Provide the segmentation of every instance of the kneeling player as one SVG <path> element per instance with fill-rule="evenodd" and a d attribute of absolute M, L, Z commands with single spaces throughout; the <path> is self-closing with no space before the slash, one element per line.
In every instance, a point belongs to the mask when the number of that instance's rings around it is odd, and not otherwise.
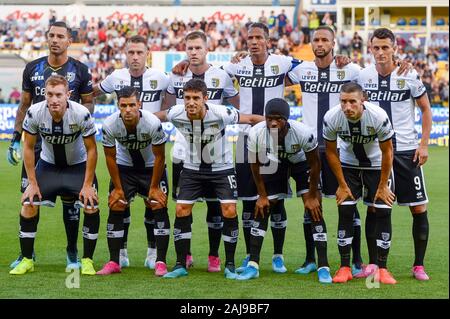
<path fill-rule="evenodd" d="M 390 176 L 392 167 L 393 153 L 392 138 L 394 134 L 389 118 L 385 111 L 379 107 L 364 101 L 362 89 L 357 83 L 347 83 L 342 86 L 340 97 L 341 104 L 334 107 L 325 114 L 323 125 L 323 136 L 326 141 L 326 154 L 331 168 L 337 179 L 339 184 L 336 195 L 339 217 L 337 242 L 341 259 L 341 266 L 332 281 L 336 283 L 343 283 L 352 279 L 352 273 L 350 267 L 350 253 L 353 236 L 353 211 L 358 199 L 364 195 L 364 203 L 375 208 L 376 219 L 375 228 L 377 243 L 377 261 L 378 269 L 375 275 L 375 280 L 385 284 L 393 284 L 397 282 L 387 270 L 387 261 L 391 240 L 391 211 L 395 196 L 391 190 Z M 342 140 L 339 156 L 337 150 L 337 136 Z"/>
<path fill-rule="evenodd" d="M 274 207 L 282 203 L 288 192 L 289 169 L 290 165 L 297 168 L 296 181 L 305 184 L 308 179 L 307 166 L 311 166 L 309 184 L 302 196 L 306 209 L 314 221 L 314 226 L 321 226 L 320 233 L 326 237 L 325 225 L 323 220 L 320 199 L 320 194 L 318 190 L 320 167 L 320 160 L 318 155 L 317 140 L 311 129 L 296 121 L 289 120 L 289 105 L 282 99 L 277 98 L 269 101 L 265 108 L 266 121 L 258 124 L 250 130 L 248 148 L 253 161 L 251 165 L 254 180 L 258 190 L 259 197 L 256 203 L 255 214 L 255 221 L 251 230 L 250 245 L 250 257 L 249 262 L 237 279 L 246 280 L 259 277 L 259 264 L 260 253 L 265 233 L 267 229 L 269 215 L 273 215 Z M 326 256 L 326 242 L 321 241 L 316 246 L 318 251 L 319 261 L 319 281 L 326 283 L 332 283 Z"/>
<path fill-rule="evenodd" d="M 238 236 L 238 222 L 236 210 L 237 195 L 235 174 L 232 155 L 232 146 L 226 141 L 225 130 L 226 126 L 239 123 L 253 125 L 263 120 L 262 116 L 241 114 L 235 109 L 226 107 L 222 105 L 206 104 L 208 99 L 206 84 L 200 79 L 195 78 L 188 81 L 183 88 L 184 96 L 184 105 L 176 105 L 166 111 L 155 113 L 163 121 L 171 121 L 187 141 L 186 154 L 179 182 L 180 191 L 177 197 L 176 216 L 174 227 L 174 237 L 177 261 L 173 271 L 166 274 L 164 278 L 175 278 L 187 275 L 186 260 L 189 251 L 191 236 L 191 217 L 193 205 L 199 198 L 207 196 L 209 190 L 214 191 L 220 201 L 223 220 L 222 237 L 224 241 L 225 255 L 225 277 L 229 279 L 236 279 L 234 259 Z"/>
<path fill-rule="evenodd" d="M 24 153 L 24 163 L 28 178 L 29 184 L 22 197 L 22 209 L 20 215 L 20 237 L 21 252 L 24 257 L 16 267 L 11 270 L 10 274 L 21 275 L 34 270 L 32 255 L 38 220 L 37 216 L 39 206 L 44 205 L 54 207 L 57 196 L 79 199 L 76 205 L 84 208 L 83 240 L 84 244 L 84 253 L 81 263 L 81 273 L 87 275 L 95 275 L 92 259 L 98 235 L 99 219 L 97 184 L 95 176 L 95 170 L 97 159 L 97 152 L 95 140 L 96 128 L 88 109 L 82 105 L 69 100 L 70 93 L 67 80 L 59 75 L 53 75 L 47 79 L 45 89 L 46 100 L 31 106 L 27 113 L 23 126 L 25 132 Z M 34 148 L 38 133 L 42 138 L 42 146 L 41 157 L 36 166 L 34 162 Z"/>
<path fill-rule="evenodd" d="M 117 94 L 119 110 L 106 119 L 103 126 L 103 144 L 108 170 L 111 176 L 110 191 L 108 203 L 110 209 L 107 226 L 107 235 L 110 254 L 110 261 L 96 274 L 103 275 L 121 272 L 121 267 L 119 261 L 119 257 L 124 231 L 123 213 L 136 194 L 143 196 L 147 207 L 152 209 L 155 217 L 155 227 L 154 231 L 157 250 L 155 269 L 155 275 L 162 276 L 167 273 L 166 258 L 170 232 L 170 224 L 167 209 L 167 178 L 165 172 L 165 148 L 166 136 L 162 128 L 160 120 L 149 111 L 141 110 L 138 91 L 131 87 L 123 87 Z"/>

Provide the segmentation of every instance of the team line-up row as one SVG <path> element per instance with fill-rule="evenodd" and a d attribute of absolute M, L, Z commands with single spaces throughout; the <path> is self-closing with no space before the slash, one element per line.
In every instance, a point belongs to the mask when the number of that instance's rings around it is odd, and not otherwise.
<path fill-rule="evenodd" d="M 143 196 L 147 207 L 145 217 L 149 249 L 145 264 L 159 276 L 170 278 L 185 276 L 192 261 L 190 250 L 192 205 L 200 198 L 207 198 L 210 247 L 208 271 L 221 271 L 218 250 L 221 235 L 225 250 L 225 278 L 243 280 L 259 277 L 259 255 L 270 216 L 274 243 L 273 270 L 286 273 L 282 253 L 286 223 L 286 213 L 283 200 L 290 192 L 287 179 L 293 177 L 305 207 L 304 226 L 307 256 L 304 264 L 295 272 L 303 274 L 316 270 L 321 283 L 341 282 L 374 274 L 376 280 L 389 284 L 396 282 L 386 267 L 391 235 L 391 207 L 394 202 L 409 206 L 414 217 L 413 232 L 416 257 L 412 271 L 415 279 L 428 280 L 423 263 L 428 236 L 427 199 L 421 167 L 428 159 L 427 144 L 431 123 L 429 102 L 423 85 L 415 72 L 401 72 L 393 58 L 395 51 L 395 37 L 389 29 L 377 29 L 371 37 L 371 49 L 378 64 L 363 70 L 351 64 L 337 67 L 333 57 L 334 32 L 327 28 L 318 28 L 313 37 L 314 63 L 267 53 L 267 27 L 259 22 L 249 27 L 248 41 L 249 55 L 220 69 L 207 65 L 204 35 L 199 32 L 187 35 L 188 68 L 165 78 L 144 66 L 147 49 L 137 36 L 127 43 L 128 68 L 115 71 L 93 89 L 94 93 L 117 92 L 119 111 L 107 118 L 103 125 L 103 142 L 108 170 L 111 176 L 107 232 L 110 260 L 97 274 L 113 274 L 129 264 L 126 249 L 129 220 L 129 202 L 137 193 Z M 23 274 L 34 269 L 33 254 L 40 204 L 53 205 L 58 195 L 63 199 L 63 211 L 79 216 L 79 207 L 86 208 L 83 229 L 84 253 L 80 265 L 77 259 L 76 234 L 68 231 L 68 267 L 81 267 L 83 274 L 95 274 L 92 259 L 98 234 L 99 218 L 95 174 L 96 154 L 94 122 L 86 108 L 72 101 L 85 101 L 90 89 L 83 88 L 78 64 L 65 56 L 64 68 L 54 68 L 51 59 L 61 57 L 61 39 L 67 27 L 52 25 L 48 34 L 55 42 L 48 57 L 29 63 L 24 72 L 24 92 L 29 92 L 33 102 L 43 101 L 25 108 L 23 126 L 25 134 L 22 208 L 20 222 L 21 255 L 12 265 L 11 274 Z M 167 209 L 167 179 L 164 168 L 164 143 L 166 138 L 160 121 L 171 121 L 178 130 L 174 153 L 173 196 L 177 201 L 175 222 L 172 228 L 178 262 L 169 273 L 165 262 L 170 233 Z M 321 194 L 336 196 L 339 215 L 338 238 L 341 266 L 332 279 L 327 258 L 327 234 L 321 208 Z M 289 105 L 281 98 L 285 83 L 301 85 L 305 107 L 304 124 L 289 120 Z M 368 207 L 366 222 L 366 236 L 369 252 L 369 264 L 364 266 L 359 249 L 360 221 L 356 203 L 361 196 Z M 242 222 L 247 254 L 241 267 L 235 269 L 234 256 L 239 232 L 236 205 L 238 197 L 243 200 Z M 226 124 L 244 124 L 237 144 L 242 146 L 242 161 L 233 162 L 232 149 L 224 137 Z M 414 126 L 414 99 L 423 112 L 423 136 L 419 146 Z M 21 134 L 17 130 L 8 154 L 11 163 L 18 164 Z M 38 77 L 33 71 L 38 64 L 50 66 L 51 72 Z M 224 96 L 240 110 L 220 105 Z M 40 135 L 42 139 L 42 151 L 35 154 L 34 147 Z M 38 97 L 33 92 L 39 81 L 45 93 Z M 233 88 L 230 76 L 234 77 L 240 86 L 239 95 Z M 162 96 L 166 89 L 163 106 L 177 105 L 160 112 Z M 67 63 L 71 61 L 75 72 L 68 72 Z"/>

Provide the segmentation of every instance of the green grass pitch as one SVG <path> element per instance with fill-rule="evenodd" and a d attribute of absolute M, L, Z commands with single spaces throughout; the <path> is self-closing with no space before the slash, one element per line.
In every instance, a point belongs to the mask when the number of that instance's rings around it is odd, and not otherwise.
<path fill-rule="evenodd" d="M 298 198 L 287 200 L 288 224 L 284 253 L 288 274 L 276 274 L 271 271 L 271 259 L 273 246 L 271 231 L 267 233 L 262 251 L 260 279 L 243 282 L 225 280 L 222 273 L 206 273 L 208 246 L 205 218 L 206 206 L 202 203 L 196 204 L 193 213 L 194 219 L 192 245 L 195 267 L 189 271 L 189 276 L 174 281 L 155 277 L 153 272 L 143 267 L 146 250 L 146 237 L 143 222 L 144 208 L 142 200 L 136 200 L 132 207 L 132 217 L 129 240 L 129 254 L 131 267 L 123 270 L 121 274 L 106 277 L 94 276 L 81 276 L 78 289 L 68 289 L 65 283 L 68 275 L 65 271 L 65 248 L 66 242 L 60 200 L 56 208 L 42 208 L 35 248 L 37 256 L 35 271 L 24 276 L 12 276 L 8 274 L 10 262 L 16 258 L 19 251 L 18 232 L 20 166 L 13 167 L 6 163 L 5 154 L 9 143 L 1 141 L 0 146 L 0 212 L 1 216 L 0 231 L 0 298 L 222 298 L 274 298 L 279 299 L 326 298 L 449 298 L 448 254 L 449 240 L 448 171 L 449 155 L 448 148 L 431 147 L 429 161 L 424 167 L 427 189 L 430 200 L 429 209 L 430 235 L 425 264 L 431 278 L 430 282 L 418 282 L 412 278 L 410 272 L 413 259 L 413 245 L 411 231 L 412 219 L 407 208 L 395 206 L 393 212 L 393 239 L 388 266 L 398 281 L 396 286 L 382 286 L 377 289 L 368 289 L 364 279 L 354 280 L 346 284 L 324 286 L 319 284 L 315 273 L 305 276 L 292 273 L 303 261 L 305 253 L 302 226 L 303 208 Z M 100 144 L 97 171 L 99 182 L 101 206 L 101 227 L 94 260 L 97 270 L 108 260 L 105 224 L 107 217 L 107 195 L 109 179 L 101 146 Z M 328 228 L 328 252 L 331 269 L 334 274 L 338 266 L 338 251 L 336 241 L 337 211 L 334 200 L 324 199 L 324 212 Z M 236 256 L 236 264 L 240 263 L 245 254 L 242 230 Z M 175 260 L 175 252 L 171 236 L 167 265 L 171 268 Z M 175 203 L 169 200 L 169 211 L 173 224 Z M 362 245 L 363 258 L 367 261 L 367 250 L 363 234 Z M 359 208 L 364 226 L 365 209 L 360 203 Z M 82 242 L 80 233 L 78 247 L 82 252 Z M 219 254 L 224 256 L 222 242 Z M 242 208 L 239 202 L 238 211 Z"/>

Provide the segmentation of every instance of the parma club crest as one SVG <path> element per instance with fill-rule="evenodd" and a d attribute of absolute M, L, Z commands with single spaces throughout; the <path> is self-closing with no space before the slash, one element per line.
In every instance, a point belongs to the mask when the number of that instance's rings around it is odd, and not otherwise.
<path fill-rule="evenodd" d="M 343 80 L 345 77 L 345 71 L 343 70 L 338 70 L 337 73 L 337 77 L 339 80 Z"/>
<path fill-rule="evenodd" d="M 271 72 L 275 75 L 279 73 L 279 66 L 277 65 L 271 65 Z"/>
<path fill-rule="evenodd" d="M 156 80 L 150 80 L 150 85 L 151 89 L 156 89 L 158 85 L 158 81 Z"/>
<path fill-rule="evenodd" d="M 66 77 L 67 81 L 69 82 L 73 82 L 75 80 L 76 74 L 73 72 L 67 72 Z"/>
<path fill-rule="evenodd" d="M 396 82 L 398 89 L 403 89 L 405 87 L 405 83 L 406 83 L 405 79 L 400 79 L 396 81 Z"/>
<path fill-rule="evenodd" d="M 219 87 L 220 83 L 220 80 L 217 78 L 213 78 L 211 79 L 212 85 L 212 86 L 216 88 Z"/>

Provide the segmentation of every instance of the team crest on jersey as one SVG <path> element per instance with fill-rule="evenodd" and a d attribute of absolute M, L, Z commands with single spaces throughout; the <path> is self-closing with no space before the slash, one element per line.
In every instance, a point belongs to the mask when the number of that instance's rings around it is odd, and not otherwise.
<path fill-rule="evenodd" d="M 163 228 L 165 224 L 164 222 L 157 222 L 157 228 L 159 229 L 163 229 Z"/>
<path fill-rule="evenodd" d="M 152 89 L 156 89 L 158 85 L 158 81 L 156 80 L 150 80 L 150 86 Z"/>
<path fill-rule="evenodd" d="M 79 127 L 78 126 L 77 124 L 69 124 L 69 128 L 72 132 L 77 131 Z"/>
<path fill-rule="evenodd" d="M 219 124 L 213 124 L 209 127 L 214 130 L 219 130 Z"/>
<path fill-rule="evenodd" d="M 74 72 L 67 72 L 66 77 L 67 81 L 69 82 L 73 82 L 75 80 L 75 76 L 76 76 Z"/>
<path fill-rule="evenodd" d="M 373 135 L 375 134 L 375 130 L 374 127 L 370 126 L 368 126 L 366 127 L 368 135 Z"/>
<path fill-rule="evenodd" d="M 212 78 L 211 80 L 213 87 L 217 88 L 217 86 L 218 88 L 220 84 L 220 80 L 217 78 Z"/>
<path fill-rule="evenodd" d="M 405 83 L 406 83 L 405 79 L 399 79 L 399 81 L 398 79 L 396 83 L 398 88 L 399 89 L 403 89 L 405 87 Z"/>
<path fill-rule="evenodd" d="M 345 71 L 343 70 L 338 70 L 337 73 L 337 77 L 339 80 L 343 80 L 345 77 Z"/>
<path fill-rule="evenodd" d="M 319 225 L 315 227 L 316 232 L 321 233 L 323 232 L 323 227 L 320 225 Z"/>
<path fill-rule="evenodd" d="M 277 65 L 271 65 L 271 72 L 275 75 L 279 73 L 279 66 Z"/>
<path fill-rule="evenodd" d="M 50 133 L 51 131 L 51 129 L 46 127 L 44 123 L 41 123 L 39 129 L 40 132 L 45 133 Z"/>
<path fill-rule="evenodd" d="M 345 232 L 346 234 L 345 230 L 339 230 L 338 233 L 338 237 L 341 239 L 345 237 Z"/>
<path fill-rule="evenodd" d="M 141 133 L 141 137 L 143 140 L 147 140 L 150 139 L 150 135 L 146 133 Z"/>
<path fill-rule="evenodd" d="M 298 144 L 294 144 L 290 146 L 292 147 L 291 148 L 293 152 L 298 152 L 300 149 L 300 145 Z"/>
<path fill-rule="evenodd" d="M 381 234 L 383 241 L 388 241 L 390 237 L 390 234 L 388 233 L 382 232 Z"/>

